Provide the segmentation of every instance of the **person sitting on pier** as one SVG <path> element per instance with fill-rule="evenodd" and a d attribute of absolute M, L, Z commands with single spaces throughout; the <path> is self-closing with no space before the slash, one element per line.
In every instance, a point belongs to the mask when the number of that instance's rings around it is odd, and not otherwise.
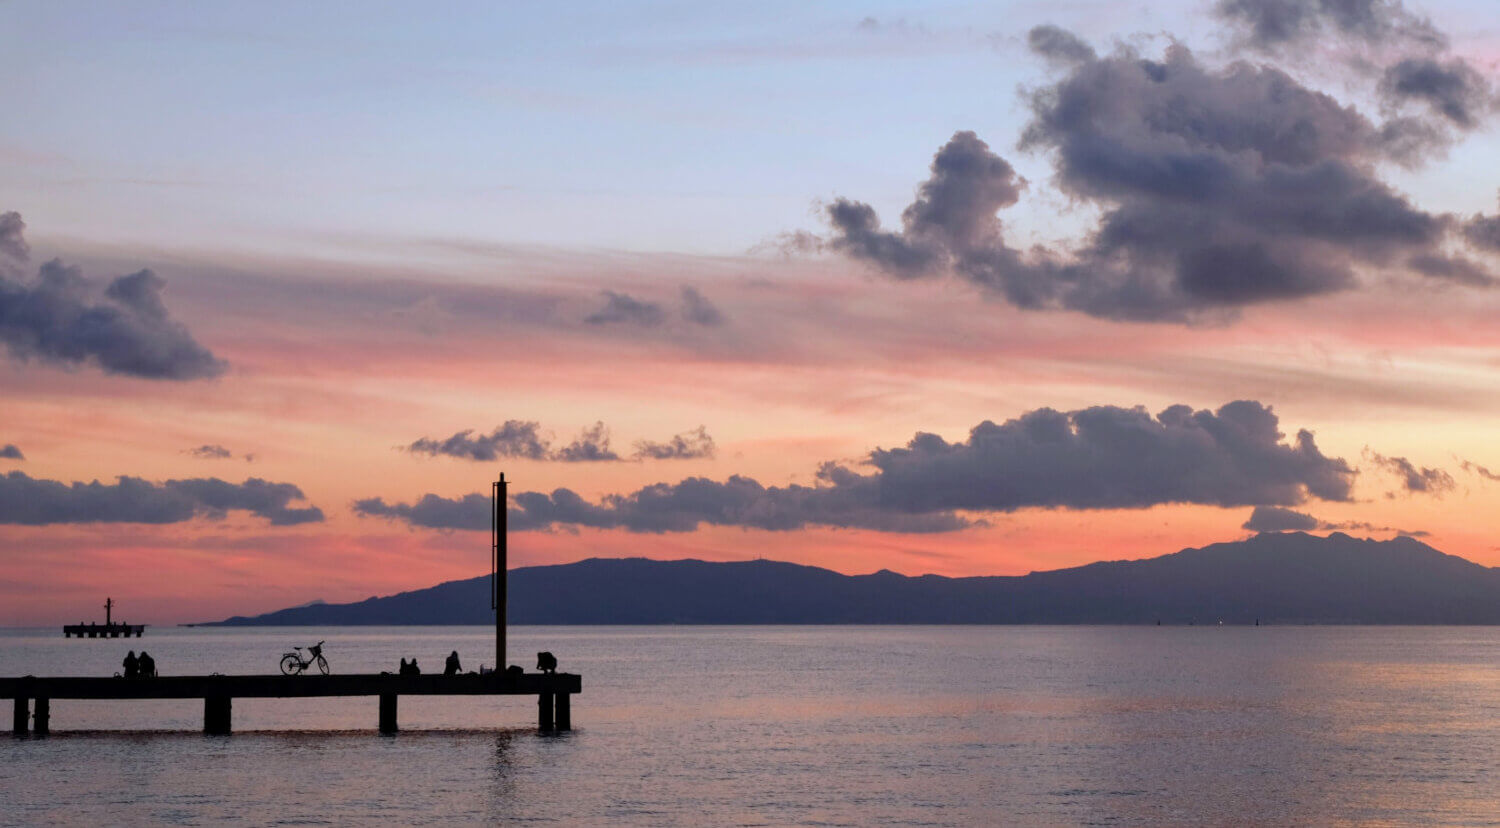
<path fill-rule="evenodd" d="M 460 660 L 456 650 L 450 653 L 445 662 L 444 676 L 458 675 L 461 671 Z"/>
<path fill-rule="evenodd" d="M 153 658 L 147 652 L 143 650 L 138 659 L 139 678 L 153 678 L 157 676 L 156 666 Z"/>
<path fill-rule="evenodd" d="M 123 660 L 123 677 L 129 679 L 137 678 L 139 674 L 139 662 L 135 653 L 132 649 Z"/>
<path fill-rule="evenodd" d="M 415 675 L 420 675 L 420 669 L 415 658 L 411 659 L 408 663 L 407 659 L 402 658 L 400 668 L 398 674 L 402 676 Z"/>
<path fill-rule="evenodd" d="M 537 665 L 537 669 L 544 673 L 555 673 L 557 668 L 557 658 L 550 652 L 544 651 L 537 654 L 538 661 Z"/>

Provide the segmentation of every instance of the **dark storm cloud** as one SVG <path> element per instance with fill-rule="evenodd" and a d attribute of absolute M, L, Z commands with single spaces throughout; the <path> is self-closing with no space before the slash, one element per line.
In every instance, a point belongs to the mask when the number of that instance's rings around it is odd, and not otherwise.
<path fill-rule="evenodd" d="M 901 232 L 882 231 L 873 207 L 839 198 L 827 207 L 827 216 L 836 231 L 829 245 L 852 257 L 873 263 L 900 279 L 921 277 L 948 266 L 966 251 L 1002 245 L 996 211 L 1016 203 L 1025 184 L 1007 162 L 997 156 L 972 132 L 958 132 L 933 158 L 930 178 L 920 186 L 916 200 L 903 211 Z"/>
<path fill-rule="evenodd" d="M 609 431 L 602 421 L 584 429 L 572 442 L 553 453 L 552 459 L 562 462 L 612 462 L 622 459 L 611 449 Z"/>
<path fill-rule="evenodd" d="M 869 462 L 877 468 L 880 504 L 905 510 L 956 509 L 1007 511 L 1028 507 L 1087 509 L 1143 508 L 1166 503 L 1191 503 L 1224 506 L 1259 505 L 1295 505 L 1311 497 L 1336 501 L 1348 500 L 1354 471 L 1342 460 L 1323 456 L 1309 431 L 1300 431 L 1292 443 L 1283 443 L 1276 414 L 1256 401 L 1236 401 L 1215 412 L 1174 405 L 1154 417 L 1144 409 L 1102 406 L 1069 412 L 1040 409 L 998 425 L 987 420 L 974 428 L 966 442 L 950 443 L 935 434 L 918 434 L 905 448 L 873 451 Z"/>
<path fill-rule="evenodd" d="M 682 316 L 684 320 L 690 323 L 707 327 L 716 327 L 724 324 L 727 320 L 726 316 L 711 302 L 693 287 L 684 285 L 681 289 L 682 309 Z"/>
<path fill-rule="evenodd" d="M 12 211 L 0 214 L 0 255 L 12 258 L 20 262 L 26 261 L 29 257 L 30 249 L 24 237 L 25 223 L 19 213 Z"/>
<path fill-rule="evenodd" d="M 1285 508 L 1268 506 L 1256 506 L 1250 517 L 1241 527 L 1245 529 L 1258 532 L 1310 531 L 1322 527 L 1320 521 L 1311 515 Z"/>
<path fill-rule="evenodd" d="M 713 438 L 708 435 L 704 426 L 700 426 L 695 430 L 676 435 L 666 442 L 638 441 L 634 444 L 635 451 L 633 456 L 638 459 L 651 459 L 660 460 L 713 458 L 716 448 Z"/>
<path fill-rule="evenodd" d="M 1046 24 L 1032 28 L 1027 37 L 1028 45 L 1032 51 L 1052 61 L 1065 64 L 1079 63 L 1095 60 L 1096 54 L 1092 47 L 1073 33 L 1054 25 Z"/>
<path fill-rule="evenodd" d="M 998 213 L 1016 202 L 1026 183 L 973 132 L 960 131 L 935 154 L 930 174 L 896 228 L 886 229 L 870 205 L 842 197 L 824 207 L 831 232 L 822 245 L 903 280 L 954 274 L 1020 308 L 1073 310 L 1104 318 L 1178 322 L 1222 318 L 1255 303 L 1292 300 L 1352 289 L 1361 270 L 1387 270 L 1483 286 L 1492 281 L 1481 267 L 1444 251 L 1458 225 L 1454 217 L 1425 212 L 1379 177 L 1383 164 L 1418 165 L 1448 147 L 1453 129 L 1472 129 L 1494 109 L 1489 84 L 1462 60 L 1412 56 L 1393 63 L 1380 86 L 1391 109 L 1380 123 L 1271 65 L 1237 62 L 1220 68 L 1204 65 L 1184 46 L 1173 43 L 1157 61 L 1123 46 L 1102 58 L 1069 33 L 1048 25 L 1032 31 L 1031 46 L 1049 59 L 1066 56 L 1066 74 L 1027 96 L 1031 116 L 1019 144 L 1052 160 L 1055 184 L 1070 198 L 1098 209 L 1098 221 L 1081 240 L 1067 245 L 1021 249 L 1008 244 Z M 1385 6 L 1336 2 L 1308 8 L 1350 32 L 1392 18 Z M 1478 239 L 1500 236 L 1477 216 L 1467 234 Z M 1437 119 L 1402 112 L 1407 103 L 1441 114 Z"/>
<path fill-rule="evenodd" d="M 1420 468 L 1404 457 L 1385 456 L 1367 449 L 1367 455 L 1376 465 L 1401 478 L 1405 490 L 1410 493 L 1423 493 L 1439 495 L 1455 488 L 1456 483 L 1450 474 L 1440 468 Z"/>
<path fill-rule="evenodd" d="M 878 510 L 854 491 L 836 486 L 807 486 L 767 487 L 747 477 L 733 476 L 724 482 L 692 477 L 678 483 L 650 485 L 628 495 L 609 495 L 594 504 L 568 489 L 561 488 L 549 493 L 525 492 L 515 495 L 508 515 L 509 529 L 519 531 L 583 527 L 648 533 L 687 532 L 706 524 L 787 532 L 813 525 L 912 533 L 953 531 L 973 524 L 950 513 L 912 515 Z M 379 498 L 357 501 L 354 510 L 362 515 L 401 520 L 424 528 L 480 530 L 489 528 L 490 498 L 479 493 L 451 499 L 428 494 L 413 504 L 387 504 Z"/>
<path fill-rule="evenodd" d="M 233 456 L 231 452 L 226 448 L 220 445 L 214 444 L 206 444 L 185 451 L 188 455 L 201 459 L 227 459 Z"/>
<path fill-rule="evenodd" d="M 539 423 L 532 421 L 508 420 L 488 434 L 475 436 L 473 429 L 460 431 L 445 439 L 420 438 L 406 447 L 407 451 L 432 455 L 442 455 L 477 461 L 492 461 L 500 458 L 547 459 L 549 455 L 549 441 L 539 433 Z"/>
<path fill-rule="evenodd" d="M 816 485 L 767 486 L 740 475 L 721 482 L 700 478 L 660 484 L 590 502 L 568 489 L 515 495 L 511 526 L 517 530 L 577 526 L 647 532 L 690 531 L 703 524 L 775 530 L 825 526 L 899 532 L 952 531 L 976 525 L 959 511 L 1007 512 L 1030 507 L 1082 509 L 1144 508 L 1165 503 L 1194 503 L 1223 506 L 1300 504 L 1310 498 L 1347 501 L 1354 472 L 1343 460 L 1323 456 L 1306 430 L 1284 443 L 1275 413 L 1256 402 L 1240 400 L 1211 413 L 1174 405 L 1154 417 L 1143 409 L 1099 407 L 1064 413 L 1042 408 L 1000 425 L 988 421 L 974 428 L 966 442 L 950 443 L 936 435 L 919 433 L 903 448 L 873 451 L 867 459 L 869 474 L 831 462 L 818 468 Z M 388 504 L 376 497 L 356 503 L 359 514 L 396 519 L 427 527 L 477 529 L 489 526 L 483 494 L 451 499 L 428 494 L 413 504 Z"/>
<path fill-rule="evenodd" d="M 414 504 L 386 504 L 381 497 L 356 500 L 353 507 L 360 516 L 379 517 L 403 521 L 415 527 L 441 529 L 481 530 L 491 528 L 491 499 L 490 495 L 472 494 L 453 499 L 444 498 L 433 494 L 426 494 Z M 508 528 L 519 531 L 522 527 L 513 524 Z"/>
<path fill-rule="evenodd" d="M 1473 129 L 1494 107 L 1493 92 L 1483 76 L 1460 58 L 1441 61 L 1430 58 L 1406 58 L 1387 68 L 1380 85 L 1381 94 L 1396 102 L 1413 101 L 1422 103 L 1460 129 Z"/>
<path fill-rule="evenodd" d="M 607 290 L 602 292 L 606 299 L 605 307 L 585 318 L 585 322 L 592 325 L 619 324 L 628 324 L 644 327 L 657 327 L 665 320 L 665 314 L 661 306 L 655 303 L 635 299 L 627 294 Z"/>
<path fill-rule="evenodd" d="M 185 326 L 171 317 L 161 297 L 164 282 L 149 269 L 114 279 L 100 295 L 78 269 L 53 260 L 41 265 L 36 281 L 13 280 L 0 271 L 0 340 L 14 359 L 34 359 L 68 365 L 95 364 L 108 373 L 156 379 L 187 380 L 214 377 L 224 372 L 225 364 L 197 342 Z M 22 258 L 26 252 L 20 217 L 12 212 L 0 217 L 0 251 Z"/>
<path fill-rule="evenodd" d="M 1239 31 L 1243 45 L 1268 52 L 1314 39 L 1325 40 L 1332 36 L 1373 44 L 1395 44 L 1417 49 L 1439 49 L 1446 46 L 1447 38 L 1433 27 L 1429 21 L 1407 10 L 1400 0 L 1221 0 L 1215 7 L 1216 13 Z"/>
<path fill-rule="evenodd" d="M 1349 531 L 1389 533 L 1414 537 L 1422 537 L 1430 534 L 1423 530 L 1409 530 L 1362 521 L 1328 522 L 1298 511 L 1277 507 L 1257 506 L 1248 520 L 1241 527 L 1245 529 L 1258 532 L 1339 531 Z"/>
<path fill-rule="evenodd" d="M 23 460 L 25 459 L 24 455 L 20 449 L 14 444 L 6 444 L 0 448 L 0 459 Z"/>
<path fill-rule="evenodd" d="M 1407 263 L 1410 268 L 1425 275 L 1471 286 L 1486 287 L 1494 284 L 1495 278 L 1482 266 L 1465 258 L 1426 254 L 1411 257 Z"/>
<path fill-rule="evenodd" d="M 1464 224 L 1464 234 L 1469 243 L 1476 247 L 1491 252 L 1500 252 L 1500 216 L 1485 216 L 1477 213 Z"/>
<path fill-rule="evenodd" d="M 324 520 L 323 512 L 316 507 L 291 507 L 290 502 L 305 499 L 297 486 L 251 478 L 239 485 L 215 478 L 199 478 L 153 483 L 137 477 L 121 476 L 115 484 L 74 482 L 70 484 L 33 478 L 16 471 L 0 476 L 0 524 L 44 525 L 62 523 L 176 523 L 199 517 L 220 520 L 230 511 L 247 511 L 276 525 L 293 525 Z"/>

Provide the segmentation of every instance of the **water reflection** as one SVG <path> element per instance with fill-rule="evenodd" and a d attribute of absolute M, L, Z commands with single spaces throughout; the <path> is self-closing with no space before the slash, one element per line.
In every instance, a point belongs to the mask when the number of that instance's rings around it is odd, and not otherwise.
<path fill-rule="evenodd" d="M 585 692 L 574 699 L 575 732 L 543 737 L 535 732 L 535 705 L 528 699 L 402 700 L 401 733 L 377 740 L 374 700 L 299 708 L 288 701 L 235 707 L 236 733 L 226 740 L 201 737 L 201 703 L 139 713 L 148 729 L 186 718 L 179 733 L 80 733 L 119 722 L 120 709 L 55 704 L 52 739 L 0 742 L 0 795 L 18 822 L 270 822 L 295 818 L 351 825 L 547 821 L 563 824 L 1116 824 L 1139 825 L 1487 822 L 1500 810 L 1494 776 L 1500 756 L 1500 629 L 1154 628 L 779 628 L 527 629 L 517 651 L 551 649 L 585 676 Z M 436 648 L 483 641 L 487 630 L 365 631 L 338 650 L 348 660 Z M 254 657 L 288 635 L 236 638 Z M 58 640 L 31 653 L 37 659 L 73 657 Z M 309 812 L 286 811 L 277 803 L 308 803 Z"/>

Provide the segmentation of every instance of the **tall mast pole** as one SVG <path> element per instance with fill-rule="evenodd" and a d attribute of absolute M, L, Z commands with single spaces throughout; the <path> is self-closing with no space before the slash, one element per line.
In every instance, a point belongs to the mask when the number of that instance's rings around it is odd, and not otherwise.
<path fill-rule="evenodd" d="M 106 610 L 106 622 L 107 626 L 112 623 L 112 598 L 107 598 L 104 607 Z"/>
<path fill-rule="evenodd" d="M 497 482 L 493 484 L 492 543 L 492 606 L 496 614 L 496 651 L 495 670 L 503 673 L 506 667 L 507 601 L 507 523 L 508 485 L 502 471 Z"/>

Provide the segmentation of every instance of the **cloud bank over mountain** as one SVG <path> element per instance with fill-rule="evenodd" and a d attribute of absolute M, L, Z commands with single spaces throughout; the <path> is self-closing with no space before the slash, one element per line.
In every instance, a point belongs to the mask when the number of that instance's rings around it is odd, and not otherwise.
<path fill-rule="evenodd" d="M 1309 499 L 1348 501 L 1355 472 L 1344 460 L 1323 455 L 1308 430 L 1286 443 L 1272 409 L 1255 401 L 1236 401 L 1211 412 L 1178 405 L 1154 415 L 1142 408 L 1096 407 L 1069 412 L 1040 409 L 1001 424 L 985 421 L 972 429 L 966 441 L 950 442 L 935 434 L 918 433 L 902 448 L 873 450 L 864 461 L 873 473 L 827 461 L 818 468 L 816 485 L 768 486 L 739 474 L 722 482 L 701 478 L 658 484 L 591 502 L 567 488 L 514 495 L 509 520 L 513 530 L 585 527 L 647 532 L 686 532 L 707 524 L 781 531 L 816 525 L 898 532 L 954 531 L 977 524 L 966 512 L 1009 512 L 1024 508 L 1139 509 L 1172 502 L 1224 506 L 1299 504 Z M 414 503 L 387 503 L 382 497 L 360 499 L 354 506 L 359 515 L 392 519 L 427 528 L 479 530 L 490 527 L 489 497 L 478 493 L 451 499 L 428 493 Z"/>

